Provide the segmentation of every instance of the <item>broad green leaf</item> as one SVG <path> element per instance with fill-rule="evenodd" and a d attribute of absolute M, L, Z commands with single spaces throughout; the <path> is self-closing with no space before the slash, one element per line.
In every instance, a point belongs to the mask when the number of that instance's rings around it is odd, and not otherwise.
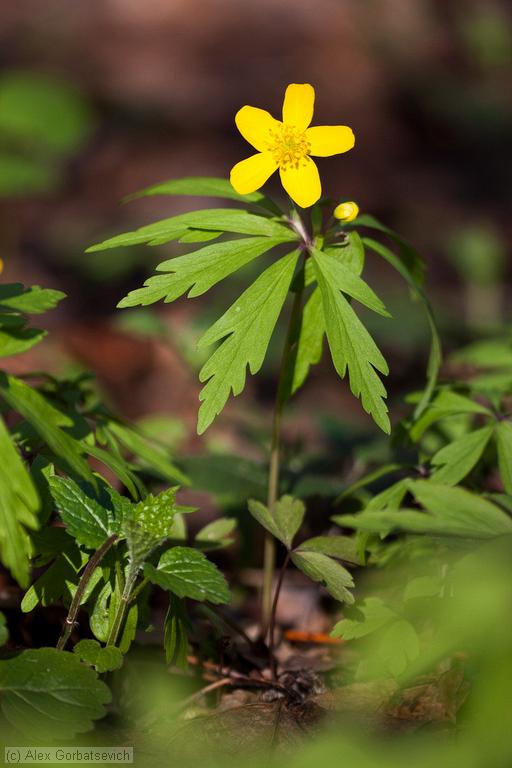
<path fill-rule="evenodd" d="M 341 378 L 345 376 L 348 367 L 351 392 L 360 399 L 364 410 L 371 415 L 384 432 L 390 433 L 390 425 L 386 406 L 383 399 L 386 395 L 386 391 L 376 372 L 388 373 L 387 364 L 370 335 L 348 302 L 338 288 L 333 284 L 329 269 L 324 273 L 325 261 L 314 256 L 315 269 L 319 286 L 321 291 L 328 340 L 334 365 Z"/>
<path fill-rule="evenodd" d="M 508 494 L 512 494 L 512 423 L 505 421 L 500 421 L 495 428 L 495 437 L 497 449 L 499 471 L 504 488 Z"/>
<path fill-rule="evenodd" d="M 264 528 L 285 545 L 287 549 L 291 549 L 294 537 L 302 524 L 305 513 L 305 507 L 303 502 L 288 495 L 285 495 L 275 503 L 271 511 L 259 501 L 249 500 L 248 505 L 251 514 Z"/>
<path fill-rule="evenodd" d="M 45 397 L 16 377 L 3 375 L 0 378 L 0 397 L 4 399 L 12 409 L 24 417 L 36 431 L 63 465 L 68 467 L 86 480 L 94 482 L 92 473 L 83 455 L 84 450 L 82 445 L 70 435 L 64 431 L 62 427 L 72 428 L 73 424 L 71 418 L 55 408 Z"/>
<path fill-rule="evenodd" d="M 33 650 L 26 650 L 14 657 L 0 661 L 0 706 L 5 717 L 15 728 L 35 739 L 42 739 L 44 744 L 52 734 L 66 740 L 78 733 L 83 733 L 92 729 L 93 721 L 105 716 L 105 705 L 109 703 L 111 698 L 109 690 L 92 669 L 81 664 L 77 656 L 71 653 L 50 648 L 41 648 Z"/>
<path fill-rule="evenodd" d="M 33 482 L 1 418 L 0 419 L 0 556 L 1 560 L 21 586 L 27 587 L 29 572 L 29 558 L 30 550 L 27 529 L 36 529 L 38 525 L 37 514 L 40 504 Z"/>
<path fill-rule="evenodd" d="M 356 275 L 360 276 L 363 270 L 365 259 L 365 254 L 364 245 L 358 231 L 353 231 L 345 233 L 347 240 L 341 244 L 329 245 L 323 249 L 325 253 L 339 260 Z"/>
<path fill-rule="evenodd" d="M 427 384 L 422 397 L 415 411 L 415 418 L 419 417 L 426 407 L 431 398 L 436 385 L 442 358 L 441 344 L 432 309 L 422 287 L 423 280 L 418 267 L 423 263 L 415 255 L 414 250 L 412 256 L 401 248 L 401 259 L 384 245 L 370 238 L 362 238 L 363 244 L 371 249 L 386 260 L 402 276 L 409 286 L 413 294 L 419 298 L 423 304 L 426 314 L 431 336 L 431 344 L 427 368 Z M 395 233 L 387 232 L 396 240 Z"/>
<path fill-rule="evenodd" d="M 170 488 L 156 496 L 150 495 L 138 503 L 132 505 L 128 516 L 122 521 L 122 530 L 126 536 L 128 548 L 132 561 L 140 566 L 145 559 L 152 551 L 169 537 L 177 510 L 175 496 L 177 488 Z"/>
<path fill-rule="evenodd" d="M 131 200 L 146 196 L 164 195 L 206 197 L 215 197 L 233 200 L 244 203 L 258 204 L 279 214 L 279 208 L 260 192 L 255 192 L 245 195 L 238 194 L 234 189 L 228 179 L 215 177 L 188 177 L 177 179 L 173 179 L 153 185 L 129 196 L 125 199 Z"/>
<path fill-rule="evenodd" d="M 173 547 L 162 554 L 157 567 L 147 563 L 144 568 L 144 575 L 153 583 L 171 592 L 181 598 L 189 598 L 199 601 L 207 601 L 217 604 L 228 603 L 230 599 L 230 593 L 225 578 L 215 565 L 209 561 L 203 553 L 187 547 Z"/>
<path fill-rule="evenodd" d="M 188 485 L 189 482 L 186 476 L 174 465 L 170 459 L 168 450 L 156 444 L 150 439 L 146 438 L 144 434 L 132 427 L 121 424 L 117 422 L 111 421 L 108 428 L 117 438 L 122 445 L 130 451 L 142 461 L 144 465 L 154 471 L 165 480 L 172 482 L 177 482 L 182 485 Z"/>
<path fill-rule="evenodd" d="M 262 365 L 270 339 L 289 289 L 299 254 L 295 251 L 268 267 L 214 325 L 201 338 L 199 346 L 203 347 L 224 339 L 211 356 L 200 371 L 200 380 L 206 383 L 200 394 L 201 404 L 198 421 L 198 433 L 202 434 L 222 410 L 231 392 L 236 396 L 241 393 L 245 385 L 247 364 L 252 375 L 257 373 Z"/>
<path fill-rule="evenodd" d="M 443 447 L 432 457 L 431 462 L 434 467 L 438 467 L 432 477 L 432 481 L 437 484 L 456 485 L 474 468 L 480 459 L 493 433 L 493 426 L 487 426 L 475 431 L 460 438 Z"/>
<path fill-rule="evenodd" d="M 216 239 L 223 234 L 222 232 L 192 229 L 185 232 L 178 240 L 178 242 L 183 243 L 193 243 L 204 242 Z"/>
<path fill-rule="evenodd" d="M 110 616 L 109 605 L 113 591 L 111 582 L 107 581 L 99 592 L 93 604 L 89 619 L 90 628 L 95 637 L 101 642 L 105 643 L 108 637 L 110 625 Z"/>
<path fill-rule="evenodd" d="M 188 666 L 187 658 L 188 648 L 187 630 L 188 626 L 187 618 L 184 601 L 173 595 L 170 600 L 169 606 L 164 625 L 164 646 L 167 664 L 173 666 L 186 670 Z"/>
<path fill-rule="evenodd" d="M 203 294 L 220 281 L 277 245 L 286 241 L 289 238 L 250 237 L 218 243 L 204 247 L 197 251 L 173 258 L 158 265 L 157 271 L 172 273 L 151 277 L 145 283 L 145 287 L 133 291 L 118 304 L 120 308 L 139 305 L 147 305 L 164 298 L 166 303 L 170 303 L 188 291 L 188 298 L 196 297 Z"/>
<path fill-rule="evenodd" d="M 340 637 L 347 641 L 364 637 L 380 629 L 392 621 L 396 620 L 397 616 L 395 612 L 388 607 L 381 599 L 374 597 L 370 597 L 355 605 L 348 607 L 344 610 L 344 618 L 336 624 L 331 633 L 332 637 Z"/>
<path fill-rule="evenodd" d="M 34 286 L 26 288 L 20 283 L 15 283 L 11 284 L 5 284 L 0 286 L 0 311 L 13 311 L 28 314 L 39 314 L 54 308 L 66 295 L 60 291 L 49 289 L 44 289 L 38 286 Z"/>
<path fill-rule="evenodd" d="M 322 357 L 323 339 L 325 332 L 325 323 L 323 311 L 321 291 L 317 286 L 304 306 L 295 360 L 292 387 L 292 395 L 300 388 L 306 379 L 311 366 L 319 363 Z"/>
<path fill-rule="evenodd" d="M 209 548 L 223 547 L 232 544 L 234 540 L 232 535 L 236 528 L 237 522 L 235 518 L 221 517 L 208 524 L 199 531 L 195 537 L 195 543 L 202 544 L 204 549 L 207 544 Z"/>
<path fill-rule="evenodd" d="M 241 234 L 282 238 L 286 241 L 291 242 L 297 239 L 297 235 L 288 227 L 275 220 L 249 213 L 245 210 L 225 209 L 220 208 L 193 211 L 150 224 L 132 232 L 121 234 L 88 248 L 86 252 L 93 252 L 121 246 L 128 246 L 146 243 L 150 245 L 159 245 L 182 237 L 187 230 L 192 229 L 220 231 Z"/>
<path fill-rule="evenodd" d="M 328 536 L 317 536 L 304 541 L 299 545 L 298 550 L 302 552 L 309 551 L 320 552 L 331 557 L 349 562 L 357 565 L 361 565 L 361 559 L 358 553 L 357 540 L 352 537 L 337 535 L 330 535 Z"/>
<path fill-rule="evenodd" d="M 90 666 L 94 667 L 99 674 L 118 669 L 122 666 L 123 660 L 123 654 L 116 646 L 110 646 L 103 648 L 96 640 L 88 639 L 83 639 L 74 646 L 73 651 L 81 660 Z"/>
<path fill-rule="evenodd" d="M 390 317 L 382 302 L 368 285 L 351 269 L 343 264 L 343 262 L 328 254 L 317 249 L 312 249 L 312 256 L 317 276 L 319 271 L 332 288 L 337 288 L 346 294 L 377 313 L 386 317 Z"/>
<path fill-rule="evenodd" d="M 120 531 L 120 523 L 116 520 L 112 510 L 101 505 L 93 498 L 86 494 L 82 488 L 69 478 L 55 476 L 48 479 L 52 495 L 60 515 L 67 527 L 67 532 L 80 544 L 86 547 L 96 549 L 102 545 L 106 539 Z"/>
<path fill-rule="evenodd" d="M 298 568 L 311 579 L 324 585 L 327 590 L 335 599 L 347 604 L 351 604 L 355 601 L 352 595 L 348 590 L 354 586 L 353 578 L 350 573 L 341 565 L 336 561 L 326 555 L 319 552 L 304 552 L 292 552 L 291 558 L 296 567 Z"/>

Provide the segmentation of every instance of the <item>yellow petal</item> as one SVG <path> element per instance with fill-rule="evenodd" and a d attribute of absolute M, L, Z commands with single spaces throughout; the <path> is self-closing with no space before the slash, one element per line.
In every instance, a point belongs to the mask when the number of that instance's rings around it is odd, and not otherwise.
<path fill-rule="evenodd" d="M 280 129 L 281 123 L 272 117 L 268 111 L 250 106 L 244 106 L 236 114 L 235 121 L 238 128 L 243 137 L 259 151 L 261 152 L 266 150 L 271 139 L 271 132 L 275 132 Z"/>
<path fill-rule="evenodd" d="M 288 194 L 296 204 L 304 208 L 312 206 L 321 197 L 321 183 L 318 170 L 314 162 L 308 156 L 300 162 L 299 168 L 294 167 L 280 168 L 280 176 L 283 186 Z"/>
<path fill-rule="evenodd" d="M 264 152 L 253 155 L 246 159 L 236 164 L 231 170 L 230 179 L 232 185 L 236 192 L 240 194 L 248 194 L 254 192 L 262 186 L 277 168 L 277 163 L 270 153 Z"/>
<path fill-rule="evenodd" d="M 311 146 L 310 152 L 312 155 L 324 157 L 333 155 L 345 152 L 353 148 L 355 143 L 355 137 L 350 127 L 346 126 L 319 126 L 306 129 L 306 137 Z"/>
<path fill-rule="evenodd" d="M 283 106 L 283 123 L 295 126 L 298 131 L 304 131 L 310 124 L 313 116 L 315 93 L 313 86 L 309 84 L 289 84 L 286 90 Z"/>

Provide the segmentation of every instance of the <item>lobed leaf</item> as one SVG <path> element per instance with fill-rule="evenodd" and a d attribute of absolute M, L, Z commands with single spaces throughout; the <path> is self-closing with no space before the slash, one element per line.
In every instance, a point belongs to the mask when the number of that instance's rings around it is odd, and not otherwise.
<path fill-rule="evenodd" d="M 348 604 L 352 604 L 355 600 L 349 591 L 354 585 L 353 579 L 350 573 L 341 565 L 336 561 L 324 554 L 314 551 L 298 551 L 292 553 L 291 558 L 293 563 L 306 575 L 313 580 L 323 584 L 327 590 L 335 599 Z"/>
<path fill-rule="evenodd" d="M 274 504 L 270 511 L 267 506 L 256 500 L 249 500 L 248 505 L 250 513 L 264 528 L 285 545 L 287 549 L 291 549 L 294 537 L 302 524 L 305 513 L 305 507 L 303 502 L 289 495 L 285 495 Z"/>

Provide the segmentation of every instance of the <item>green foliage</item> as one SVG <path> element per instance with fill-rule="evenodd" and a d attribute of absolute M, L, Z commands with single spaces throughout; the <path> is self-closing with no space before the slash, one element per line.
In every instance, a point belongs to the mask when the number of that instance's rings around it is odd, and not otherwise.
<path fill-rule="evenodd" d="M 28 326 L 28 315 L 41 313 L 54 308 L 66 295 L 56 290 L 43 289 L 38 286 L 26 288 L 20 283 L 0 285 L 0 357 L 4 357 L 23 353 L 41 341 L 46 335 L 46 331 Z"/>
<path fill-rule="evenodd" d="M 350 604 L 354 602 L 354 598 L 349 590 L 355 585 L 352 576 L 342 565 L 332 558 L 318 551 L 302 551 L 300 548 L 292 553 L 291 558 L 295 566 L 311 579 L 316 582 L 323 584 L 332 597 L 338 601 Z"/>
<path fill-rule="evenodd" d="M 253 517 L 269 532 L 276 538 L 280 540 L 289 551 L 292 547 L 293 539 L 301 527 L 305 514 L 305 507 L 302 501 L 295 499 L 292 496 L 286 495 L 275 503 L 271 511 L 264 505 L 260 502 L 253 500 L 249 500 L 249 510 Z"/>
<path fill-rule="evenodd" d="M 123 665 L 123 654 L 119 648 L 111 646 L 103 648 L 98 642 L 94 640 L 85 639 L 80 641 L 74 646 L 73 651 L 79 657 L 81 661 L 92 667 L 100 674 L 118 669 Z"/>
<path fill-rule="evenodd" d="M 18 730 L 44 742 L 57 719 L 59 723 L 59 736 L 66 739 L 90 729 L 94 720 L 105 715 L 105 706 L 110 700 L 110 694 L 105 684 L 98 679 L 94 671 L 81 664 L 77 655 L 48 648 L 26 650 L 12 658 L 0 660 L 0 707 L 5 718 Z"/>
<path fill-rule="evenodd" d="M 184 604 L 184 600 L 172 595 L 170 601 L 169 606 L 164 625 L 164 646 L 167 664 L 178 667 L 182 669 L 186 669 L 188 665 L 187 659 L 188 647 L 187 631 L 189 626 Z"/>
<path fill-rule="evenodd" d="M 50 478 L 49 484 L 54 501 L 62 519 L 67 526 L 66 530 L 79 544 L 91 548 L 98 548 L 109 536 L 120 533 L 120 521 L 116 519 L 112 510 L 100 504 L 92 497 L 87 495 L 71 478 L 55 477 Z"/>
<path fill-rule="evenodd" d="M 181 599 L 186 597 L 200 601 L 207 600 L 215 604 L 227 603 L 230 599 L 230 594 L 225 578 L 215 566 L 199 551 L 185 547 L 173 547 L 162 554 L 156 567 L 148 563 L 144 566 L 144 574 L 151 582 L 171 592 Z"/>

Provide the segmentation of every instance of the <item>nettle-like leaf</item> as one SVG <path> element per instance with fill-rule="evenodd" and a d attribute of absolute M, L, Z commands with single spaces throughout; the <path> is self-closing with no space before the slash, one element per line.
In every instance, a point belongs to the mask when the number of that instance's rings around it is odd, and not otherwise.
<path fill-rule="evenodd" d="M 102 647 L 97 641 L 90 639 L 83 639 L 74 646 L 73 651 L 78 657 L 82 661 L 91 666 L 100 674 L 118 669 L 122 666 L 123 660 L 123 655 L 120 649 L 114 646 Z"/>
<path fill-rule="evenodd" d="M 76 655 L 50 648 L 23 651 L 13 658 L 0 660 L 0 707 L 5 718 L 17 729 L 35 739 L 47 740 L 52 734 L 67 739 L 91 729 L 94 721 L 104 716 L 105 706 L 110 700 L 110 693 L 106 685 L 98 679 L 95 672 L 81 663 Z"/>
<path fill-rule="evenodd" d="M 432 457 L 431 462 L 436 469 L 432 477 L 433 482 L 438 484 L 455 485 L 461 481 L 477 464 L 494 432 L 493 426 L 487 426 L 465 435 L 443 447 Z"/>
<path fill-rule="evenodd" d="M 206 347 L 224 338 L 200 371 L 200 380 L 206 383 L 200 394 L 201 405 L 198 420 L 198 433 L 202 434 L 222 410 L 231 392 L 236 396 L 241 393 L 245 385 L 247 364 L 252 375 L 257 373 L 262 365 L 270 339 L 288 292 L 298 258 L 298 251 L 294 251 L 268 267 L 213 326 L 200 338 L 199 347 Z"/>
<path fill-rule="evenodd" d="M 177 488 L 171 488 L 156 496 L 150 495 L 140 502 L 131 506 L 130 511 L 123 521 L 122 529 L 126 537 L 129 552 L 132 562 L 142 564 L 151 552 L 169 537 L 177 510 L 175 496 Z"/>
<path fill-rule="evenodd" d="M 214 564 L 210 562 L 202 552 L 186 547 L 173 547 L 162 554 L 157 566 L 147 563 L 144 568 L 144 575 L 153 583 L 171 592 L 180 598 L 189 598 L 199 601 L 207 601 L 217 604 L 228 603 L 230 599 L 230 592 L 226 581 L 224 577 Z"/>
<path fill-rule="evenodd" d="M 142 288 L 133 291 L 118 304 L 120 308 L 151 304 L 164 298 L 165 302 L 172 302 L 187 292 L 189 298 L 200 296 L 228 276 L 279 244 L 290 240 L 289 236 L 283 237 L 253 237 L 231 240 L 203 247 L 197 251 L 173 258 L 158 265 L 157 271 L 169 273 L 149 278 Z"/>
<path fill-rule="evenodd" d="M 345 291 L 367 305 L 385 314 L 383 306 L 368 286 L 364 287 L 354 281 L 357 277 L 348 270 L 342 274 L 336 261 L 323 253 L 314 250 L 313 256 L 316 275 L 321 293 L 328 340 L 334 365 L 341 378 L 345 376 L 348 369 L 351 392 L 360 399 L 364 409 L 386 433 L 390 433 L 390 425 L 384 400 L 386 391 L 376 371 L 387 374 L 388 366 L 380 351 L 342 292 Z M 347 274 L 351 276 L 345 287 L 343 281 Z"/>
<path fill-rule="evenodd" d="M 287 549 L 291 549 L 294 537 L 302 525 L 305 513 L 305 507 L 303 502 L 288 495 L 286 495 L 274 503 L 272 510 L 271 510 L 259 501 L 249 500 L 248 504 L 250 513 L 264 528 L 285 545 Z"/>
<path fill-rule="evenodd" d="M 349 604 L 354 603 L 354 598 L 349 589 L 354 587 L 354 582 L 351 575 L 340 563 L 328 556 L 318 551 L 302 551 L 300 548 L 291 554 L 291 559 L 295 566 L 311 579 L 324 585 L 327 590 L 336 600 Z"/>
<path fill-rule="evenodd" d="M 11 572 L 16 580 L 24 587 L 28 584 L 30 547 L 27 529 L 35 530 L 38 526 L 37 513 L 40 505 L 38 496 L 32 480 L 1 418 L 0 419 L 0 557 L 2 562 Z"/>
<path fill-rule="evenodd" d="M 244 210 L 228 209 L 220 209 L 207 209 L 185 213 L 142 227 L 135 231 L 116 236 L 87 249 L 87 252 L 94 252 L 121 246 L 128 246 L 140 244 L 158 245 L 178 239 L 188 231 L 193 230 L 208 230 L 249 235 L 284 238 L 290 241 L 298 239 L 290 228 L 276 220 L 250 213 Z"/>
<path fill-rule="evenodd" d="M 379 534 L 395 530 L 415 534 L 423 534 L 441 536 L 454 536 L 470 539 L 480 539 L 491 538 L 512 533 L 512 520 L 500 507 L 488 500 L 463 488 L 436 484 L 430 481 L 408 481 L 408 488 L 424 508 L 424 512 L 411 509 L 389 509 L 384 511 L 366 510 L 357 515 L 337 515 L 337 520 L 341 525 Z"/>
<path fill-rule="evenodd" d="M 86 493 L 79 485 L 69 478 L 53 476 L 48 480 L 54 501 L 62 519 L 66 524 L 68 533 L 80 544 L 86 547 L 97 549 L 109 537 L 120 532 L 120 522 L 115 516 L 113 510 L 102 505 Z"/>
<path fill-rule="evenodd" d="M 54 455 L 56 460 L 65 468 L 74 472 L 89 482 L 94 482 L 94 478 L 90 468 L 85 458 L 83 445 L 62 428 L 73 428 L 73 422 L 71 418 L 56 408 L 39 392 L 16 377 L 3 374 L 0 377 L 0 396 L 13 410 L 22 415 L 48 446 Z"/>

